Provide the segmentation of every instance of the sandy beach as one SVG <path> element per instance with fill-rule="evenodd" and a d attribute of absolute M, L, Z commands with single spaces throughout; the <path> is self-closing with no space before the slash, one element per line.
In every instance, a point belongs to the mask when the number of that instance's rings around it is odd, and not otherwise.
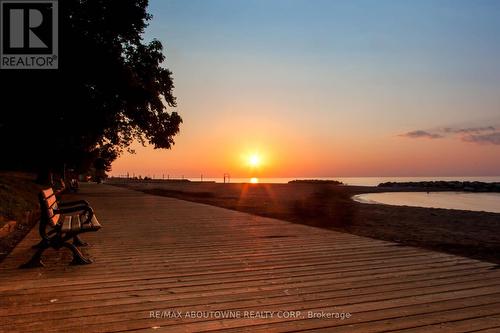
<path fill-rule="evenodd" d="M 500 264 L 500 214 L 444 209 L 409 207 L 357 203 L 350 199 L 355 194 L 388 191 L 373 187 L 349 186 L 340 186 L 320 184 L 236 184 L 173 182 L 124 182 L 110 181 L 109 183 L 157 195 L 172 197 L 250 213 L 262 216 L 277 218 L 292 222 L 316 226 L 373 238 L 396 242 L 405 245 L 421 247 L 488 261 Z"/>

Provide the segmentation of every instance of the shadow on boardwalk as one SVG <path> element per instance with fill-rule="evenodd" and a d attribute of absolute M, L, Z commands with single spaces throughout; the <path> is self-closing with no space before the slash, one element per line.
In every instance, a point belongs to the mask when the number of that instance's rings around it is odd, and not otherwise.
<path fill-rule="evenodd" d="M 196 203 L 149 195 L 111 186 L 83 184 L 81 195 L 90 201 L 103 225 L 102 231 L 84 237 L 92 245 L 84 250 L 96 263 L 85 266 L 67 266 L 72 256 L 64 251 L 46 251 L 45 268 L 19 271 L 16 266 L 28 259 L 38 236 L 34 229 L 0 266 L 0 331 L 106 332 L 155 328 L 163 332 L 215 330 L 265 332 L 315 329 L 330 332 L 374 332 L 403 329 L 414 331 L 458 331 L 500 328 L 500 270 L 491 269 L 495 265 L 465 258 L 408 247 L 396 246 L 392 243 L 265 218 Z"/>

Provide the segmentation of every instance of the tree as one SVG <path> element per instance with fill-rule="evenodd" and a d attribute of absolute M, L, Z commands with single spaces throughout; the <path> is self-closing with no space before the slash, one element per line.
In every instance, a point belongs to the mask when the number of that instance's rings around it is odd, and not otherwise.
<path fill-rule="evenodd" d="M 151 15 L 146 12 L 148 0 L 67 0 L 59 2 L 60 20 L 59 37 L 60 53 L 58 70 L 1 70 L 0 81 L 2 91 L 0 125 L 0 147 L 6 158 L 3 167 L 44 170 L 61 169 L 63 164 L 79 169 L 92 164 L 92 159 L 103 157 L 110 163 L 135 140 L 150 144 L 156 148 L 171 148 L 182 120 L 177 112 L 168 112 L 167 107 L 176 107 L 176 99 L 173 95 L 172 73 L 162 65 L 165 59 L 162 44 L 156 40 L 146 43 L 142 37 Z"/>

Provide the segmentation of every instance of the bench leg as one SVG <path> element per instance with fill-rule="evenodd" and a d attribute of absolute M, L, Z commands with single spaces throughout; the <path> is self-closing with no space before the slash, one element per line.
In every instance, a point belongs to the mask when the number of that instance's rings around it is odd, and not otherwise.
<path fill-rule="evenodd" d="M 44 241 L 43 239 L 41 242 L 40 240 L 40 242 L 36 244 L 31 247 L 33 249 L 37 249 L 41 247 L 43 245 Z"/>
<path fill-rule="evenodd" d="M 43 238 L 40 242 L 32 246 L 32 249 L 37 249 L 43 247 L 43 246 L 46 242 L 45 238 L 44 240 Z M 52 230 L 48 232 L 47 235 L 48 236 L 52 235 L 53 234 L 57 232 L 54 230 Z"/>
<path fill-rule="evenodd" d="M 31 259 L 26 263 L 18 267 L 21 268 L 30 268 L 43 267 L 45 266 L 41 260 L 42 253 L 48 248 L 48 245 L 43 241 L 39 244 L 38 249 Z"/>
<path fill-rule="evenodd" d="M 73 245 L 77 246 L 82 247 L 88 246 L 88 243 L 81 240 L 78 235 L 77 235 L 73 237 Z"/>
<path fill-rule="evenodd" d="M 75 245 L 66 242 L 61 245 L 71 250 L 73 254 L 73 259 L 71 263 L 71 265 L 83 265 L 92 263 L 92 260 L 83 256 L 83 255 L 80 251 Z"/>

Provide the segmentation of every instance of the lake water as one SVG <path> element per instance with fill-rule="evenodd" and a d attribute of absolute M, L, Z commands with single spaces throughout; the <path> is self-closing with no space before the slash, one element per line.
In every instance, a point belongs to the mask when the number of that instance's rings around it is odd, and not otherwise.
<path fill-rule="evenodd" d="M 409 206 L 420 207 L 453 209 L 475 211 L 485 211 L 489 212 L 500 213 L 500 193 L 475 193 L 453 192 L 394 192 L 390 193 L 374 193 L 357 195 L 352 198 L 356 201 L 369 204 L 384 204 L 402 206 Z"/>
<path fill-rule="evenodd" d="M 299 179 L 297 180 L 312 179 L 335 180 L 340 181 L 347 185 L 366 186 L 376 186 L 381 183 L 386 182 L 404 182 L 435 181 L 469 181 L 492 182 L 500 182 L 500 176 L 495 176 L 487 177 L 480 176 L 476 177 L 305 177 L 277 178 L 265 178 L 261 177 L 257 178 L 231 178 L 230 183 L 248 183 L 257 181 L 260 183 L 287 183 L 292 180 Z M 203 178 L 204 181 L 213 181 L 222 183 L 224 178 L 220 177 L 221 178 Z M 193 181 L 200 181 L 200 178 L 188 178 Z"/>

